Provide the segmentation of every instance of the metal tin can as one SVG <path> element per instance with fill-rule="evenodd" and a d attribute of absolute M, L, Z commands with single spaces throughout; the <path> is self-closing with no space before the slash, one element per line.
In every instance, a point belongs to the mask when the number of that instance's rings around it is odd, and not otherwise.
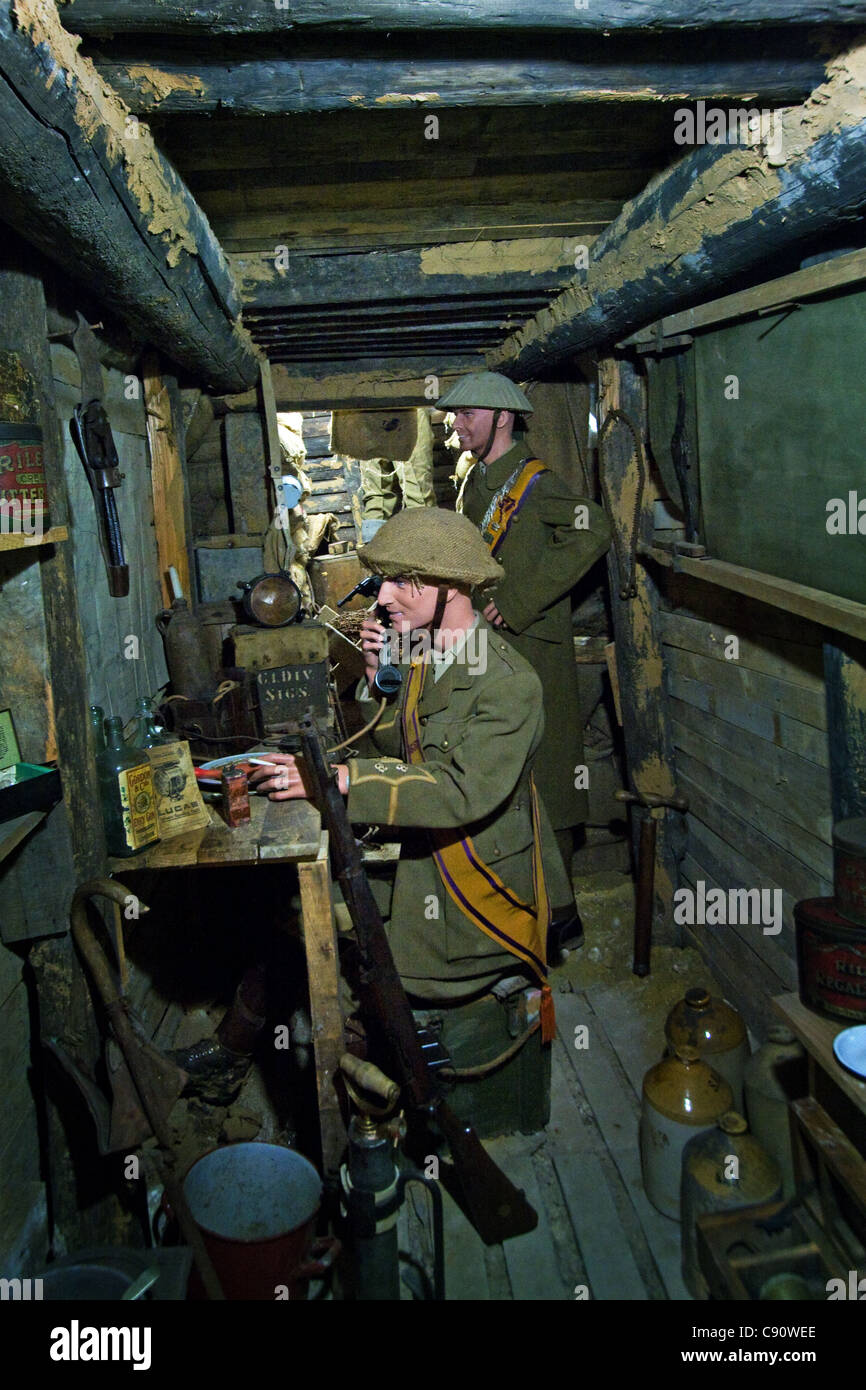
<path fill-rule="evenodd" d="M 798 902 L 794 908 L 800 1000 L 810 1009 L 829 1018 L 866 1020 L 866 928 L 855 925 L 839 913 L 835 898 L 817 898 Z"/>
<path fill-rule="evenodd" d="M 222 770 L 221 779 L 223 795 L 223 812 L 227 825 L 233 828 L 250 821 L 251 817 L 247 774 L 243 771 L 230 766 Z"/>
<path fill-rule="evenodd" d="M 845 917 L 858 924 L 866 926 L 866 817 L 840 821 L 834 828 L 833 835 L 834 867 L 834 884 L 838 910 Z"/>
<path fill-rule="evenodd" d="M 48 505 L 44 466 L 42 429 L 38 424 L 27 422 L 12 423 L 0 420 L 0 530 L 9 533 L 42 536 L 49 526 Z"/>

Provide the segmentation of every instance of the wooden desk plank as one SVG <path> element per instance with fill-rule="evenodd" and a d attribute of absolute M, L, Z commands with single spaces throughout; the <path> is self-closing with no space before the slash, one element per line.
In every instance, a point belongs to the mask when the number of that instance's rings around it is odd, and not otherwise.
<path fill-rule="evenodd" d="M 855 1021 L 836 1021 L 821 1017 L 806 1007 L 795 993 L 773 997 L 772 1004 L 774 1009 L 791 1029 L 807 1051 L 840 1089 L 851 1099 L 862 1113 L 866 1114 L 866 1082 L 860 1081 L 838 1062 L 833 1051 L 833 1041 L 844 1028 L 855 1025 Z"/>
<path fill-rule="evenodd" d="M 259 855 L 262 860 L 301 860 L 316 859 L 320 849 L 321 819 L 317 809 L 306 801 L 271 802 L 258 798 L 265 805 L 264 819 L 259 839 Z"/>
<path fill-rule="evenodd" d="M 206 828 L 175 836 L 129 858 L 113 857 L 109 860 L 111 872 L 122 873 L 142 868 L 163 869 L 197 866 L 214 867 L 275 862 L 294 862 L 316 858 L 319 848 L 320 818 L 316 809 L 307 802 L 272 802 L 262 796 L 251 796 L 251 821 L 246 825 L 231 829 L 225 824 L 215 807 L 209 804 L 210 825 Z"/>

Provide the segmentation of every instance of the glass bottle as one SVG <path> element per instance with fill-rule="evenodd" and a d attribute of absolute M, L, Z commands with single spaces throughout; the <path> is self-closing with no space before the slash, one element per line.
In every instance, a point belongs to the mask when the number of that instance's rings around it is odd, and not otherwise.
<path fill-rule="evenodd" d="M 97 754 L 103 751 L 106 747 L 105 720 L 103 708 L 97 705 L 91 705 L 89 709 L 90 723 L 93 737 L 94 753 Z"/>
<path fill-rule="evenodd" d="M 135 728 L 127 743 L 128 747 L 145 749 L 151 747 L 161 746 L 167 743 L 178 741 L 175 736 L 157 725 L 157 718 L 152 709 L 150 699 L 146 697 L 140 697 L 137 703 Z"/>
<path fill-rule="evenodd" d="M 96 761 L 108 853 L 118 857 L 129 857 L 159 839 L 155 797 L 151 769 L 145 753 L 131 748 L 123 742 L 123 721 L 118 715 L 106 720 L 108 739 L 107 747 L 97 755 Z"/>

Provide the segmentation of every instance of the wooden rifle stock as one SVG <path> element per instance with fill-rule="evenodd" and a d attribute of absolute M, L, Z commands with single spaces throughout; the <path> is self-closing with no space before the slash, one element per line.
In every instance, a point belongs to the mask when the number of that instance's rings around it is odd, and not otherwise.
<path fill-rule="evenodd" d="M 449 1145 L 467 1216 L 485 1243 L 494 1244 L 535 1229 L 538 1220 L 536 1211 L 487 1154 L 472 1127 L 461 1122 L 439 1095 L 426 1063 L 412 1011 L 395 966 L 385 930 L 362 863 L 343 798 L 324 757 L 319 733 L 311 716 L 299 722 L 305 765 L 317 790 L 328 830 L 336 871 L 357 935 L 363 962 L 361 981 L 364 1005 L 368 1007 L 389 1045 L 406 1103 L 414 1111 L 435 1119 Z"/>

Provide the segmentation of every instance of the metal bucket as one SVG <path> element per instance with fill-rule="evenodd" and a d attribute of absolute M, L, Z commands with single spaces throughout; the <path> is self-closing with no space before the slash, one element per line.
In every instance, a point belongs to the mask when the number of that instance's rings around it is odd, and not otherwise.
<path fill-rule="evenodd" d="M 226 1146 L 211 1151 L 195 1162 L 184 1179 L 184 1193 L 192 1216 L 199 1228 L 227 1300 L 303 1299 L 307 1296 L 305 1280 L 323 1273 L 339 1251 L 339 1243 L 329 1239 L 317 1243 L 324 1249 L 320 1258 L 311 1258 L 314 1226 L 323 1187 L 316 1169 L 301 1155 L 285 1147 L 267 1143 L 250 1142 Z"/>

